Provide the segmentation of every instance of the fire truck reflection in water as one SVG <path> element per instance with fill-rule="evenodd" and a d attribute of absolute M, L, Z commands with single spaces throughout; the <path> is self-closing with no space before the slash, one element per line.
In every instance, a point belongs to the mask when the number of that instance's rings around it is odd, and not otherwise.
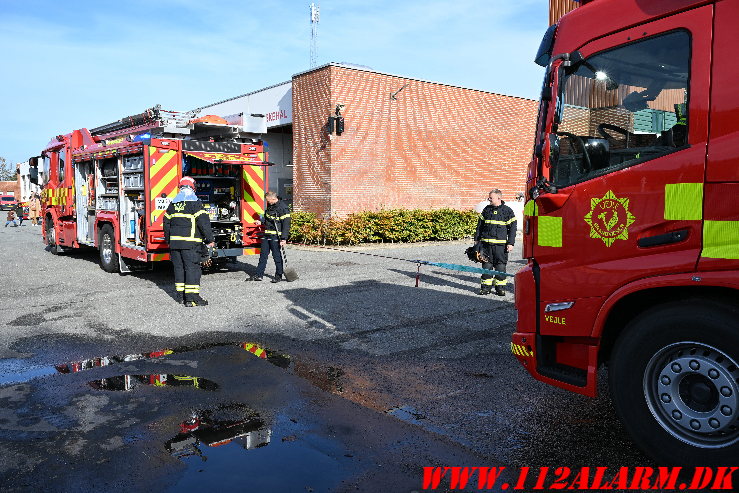
<path fill-rule="evenodd" d="M 188 419 L 180 423 L 180 432 L 170 440 L 165 443 L 165 447 L 173 456 L 181 459 L 190 456 L 199 456 L 204 462 L 208 458 L 203 452 L 203 446 L 215 447 L 231 443 L 237 444 L 243 448 L 249 450 L 268 445 L 271 439 L 271 428 L 250 408 L 242 404 L 227 404 L 213 410 L 197 411 Z"/>
<path fill-rule="evenodd" d="M 157 387 L 167 387 L 184 386 L 193 387 L 197 389 L 211 391 L 217 390 L 220 387 L 214 382 L 203 378 L 184 375 L 164 374 L 147 374 L 145 375 L 122 375 L 100 379 L 89 382 L 90 386 L 98 390 L 121 391 L 128 391 L 133 389 L 137 385 L 151 385 Z"/>
<path fill-rule="evenodd" d="M 122 356 L 108 356 L 98 357 L 57 365 L 55 367 L 58 372 L 63 374 L 74 373 L 98 367 L 102 367 L 121 362 L 127 362 L 151 358 L 161 357 L 166 355 L 173 354 L 175 351 L 168 349 L 146 353 L 131 354 Z"/>

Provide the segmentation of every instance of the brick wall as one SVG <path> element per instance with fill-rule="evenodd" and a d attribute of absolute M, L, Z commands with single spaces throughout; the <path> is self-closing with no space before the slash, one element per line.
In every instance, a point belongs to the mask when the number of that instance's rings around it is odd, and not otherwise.
<path fill-rule="evenodd" d="M 18 201 L 22 200 L 20 189 L 20 184 L 18 180 L 14 181 L 0 181 L 0 194 L 7 194 L 12 191 Z"/>
<path fill-rule="evenodd" d="M 331 164 L 330 160 L 331 142 L 324 126 L 331 113 L 330 80 L 330 71 L 325 69 L 310 72 L 293 78 L 293 205 L 296 210 L 324 213 L 331 210 Z"/>
<path fill-rule="evenodd" d="M 524 189 L 526 168 L 532 153 L 537 105 L 536 101 L 387 75 L 365 70 L 330 65 L 295 77 L 293 81 L 294 183 L 297 209 L 314 211 L 324 215 L 342 216 L 355 211 L 388 208 L 415 208 L 432 209 L 446 207 L 469 209 L 485 198 L 492 187 L 502 188 L 507 201 Z M 345 130 L 343 136 L 327 135 L 323 128 L 338 103 L 344 104 Z"/>

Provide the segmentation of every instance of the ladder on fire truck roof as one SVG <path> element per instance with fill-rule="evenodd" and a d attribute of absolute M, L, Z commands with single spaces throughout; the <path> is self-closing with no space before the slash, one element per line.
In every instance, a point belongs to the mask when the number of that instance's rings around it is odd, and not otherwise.
<path fill-rule="evenodd" d="M 141 113 L 125 117 L 114 122 L 94 128 L 90 130 L 91 135 L 96 136 L 105 135 L 124 130 L 134 128 L 145 126 L 167 126 L 184 127 L 199 111 L 199 109 L 186 112 L 179 112 L 162 110 L 160 104 L 148 109 Z"/>

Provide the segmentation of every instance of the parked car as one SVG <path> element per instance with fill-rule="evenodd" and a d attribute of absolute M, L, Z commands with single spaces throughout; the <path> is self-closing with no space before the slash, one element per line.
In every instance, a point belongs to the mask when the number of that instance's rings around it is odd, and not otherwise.
<path fill-rule="evenodd" d="M 3 194 L 4 195 L 0 195 L 0 210 L 9 210 L 17 208 L 17 201 L 15 196 Z"/>

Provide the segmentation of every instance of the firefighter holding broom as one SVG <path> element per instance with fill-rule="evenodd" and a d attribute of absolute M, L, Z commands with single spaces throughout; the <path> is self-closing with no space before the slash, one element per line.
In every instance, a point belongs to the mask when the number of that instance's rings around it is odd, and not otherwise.
<path fill-rule="evenodd" d="M 261 241 L 260 256 L 256 273 L 245 280 L 250 281 L 262 281 L 270 252 L 272 253 L 276 269 L 272 283 L 277 283 L 283 280 L 284 266 L 282 250 L 289 236 L 291 221 L 291 216 L 289 208 L 284 202 L 280 200 L 275 192 L 270 191 L 265 194 L 267 205 L 264 215 L 264 234 Z M 255 221 L 256 227 L 261 225 L 262 221 Z"/>

